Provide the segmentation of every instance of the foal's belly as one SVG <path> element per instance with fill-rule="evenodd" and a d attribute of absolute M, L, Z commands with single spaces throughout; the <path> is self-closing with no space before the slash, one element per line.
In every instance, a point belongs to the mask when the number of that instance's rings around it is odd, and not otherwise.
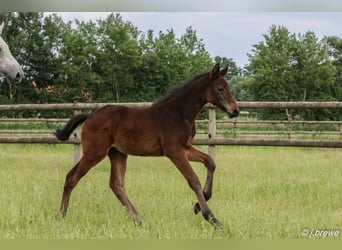
<path fill-rule="evenodd" d="M 119 113 L 119 117 L 114 125 L 113 136 L 113 146 L 123 153 L 141 156 L 159 156 L 163 155 L 163 149 L 161 145 L 160 137 L 164 135 L 165 131 L 164 127 L 160 123 L 160 119 L 157 114 L 155 114 L 151 108 L 122 108 Z"/>
<path fill-rule="evenodd" d="M 143 156 L 159 156 L 163 155 L 163 151 L 159 140 L 156 136 L 146 135 L 144 136 L 143 134 L 135 136 L 132 133 L 131 135 L 123 136 L 118 136 L 115 140 L 113 146 L 119 150 L 121 152 L 132 155 Z"/>

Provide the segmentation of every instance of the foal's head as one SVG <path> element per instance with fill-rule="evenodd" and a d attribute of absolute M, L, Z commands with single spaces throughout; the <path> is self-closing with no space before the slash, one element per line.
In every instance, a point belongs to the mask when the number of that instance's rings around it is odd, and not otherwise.
<path fill-rule="evenodd" d="M 239 109 L 235 99 L 231 93 L 228 87 L 228 83 L 224 77 L 228 71 L 228 67 L 224 67 L 221 71 L 218 63 L 213 68 L 209 73 L 209 79 L 210 83 L 208 87 L 207 86 L 206 97 L 208 102 L 220 108 L 220 109 L 228 114 L 230 118 L 236 117 L 239 113 Z"/>

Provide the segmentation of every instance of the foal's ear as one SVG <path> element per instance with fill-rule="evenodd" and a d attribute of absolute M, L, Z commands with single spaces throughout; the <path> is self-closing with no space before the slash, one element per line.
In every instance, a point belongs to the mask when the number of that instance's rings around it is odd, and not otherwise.
<path fill-rule="evenodd" d="M 220 67 L 218 62 L 217 64 L 215 64 L 213 68 L 210 72 L 210 78 L 216 77 L 219 73 L 219 69 Z"/>
<path fill-rule="evenodd" d="M 220 73 L 221 76 L 225 76 L 228 72 L 228 66 L 227 66 L 221 70 Z"/>
<path fill-rule="evenodd" d="M 0 28 L 0 35 L 1 35 L 4 27 L 4 23 L 1 23 Z"/>

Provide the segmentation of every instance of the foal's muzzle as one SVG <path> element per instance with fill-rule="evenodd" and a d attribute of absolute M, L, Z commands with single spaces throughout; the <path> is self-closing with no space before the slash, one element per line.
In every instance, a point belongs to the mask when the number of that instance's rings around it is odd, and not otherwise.
<path fill-rule="evenodd" d="M 232 118 L 237 117 L 238 116 L 240 112 L 238 108 L 236 109 L 234 109 L 232 113 L 228 113 L 229 117 Z"/>

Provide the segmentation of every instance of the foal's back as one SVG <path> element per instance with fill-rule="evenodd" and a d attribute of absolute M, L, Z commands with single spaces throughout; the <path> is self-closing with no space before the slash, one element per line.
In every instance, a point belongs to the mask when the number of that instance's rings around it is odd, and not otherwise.
<path fill-rule="evenodd" d="M 108 105 L 91 114 L 84 124 L 82 131 L 82 144 L 86 145 L 88 141 L 90 146 L 95 143 L 98 146 L 102 145 L 107 148 L 114 147 L 122 153 L 133 155 L 148 156 L 159 156 L 164 155 L 163 145 L 167 143 L 169 137 L 175 139 L 181 131 L 177 117 L 173 117 L 168 111 L 161 106 L 155 105 L 143 107 L 130 107 L 118 105 Z M 101 142 L 96 143 L 97 138 L 107 138 Z M 186 131 L 182 137 L 188 135 L 188 129 L 185 123 Z"/>

